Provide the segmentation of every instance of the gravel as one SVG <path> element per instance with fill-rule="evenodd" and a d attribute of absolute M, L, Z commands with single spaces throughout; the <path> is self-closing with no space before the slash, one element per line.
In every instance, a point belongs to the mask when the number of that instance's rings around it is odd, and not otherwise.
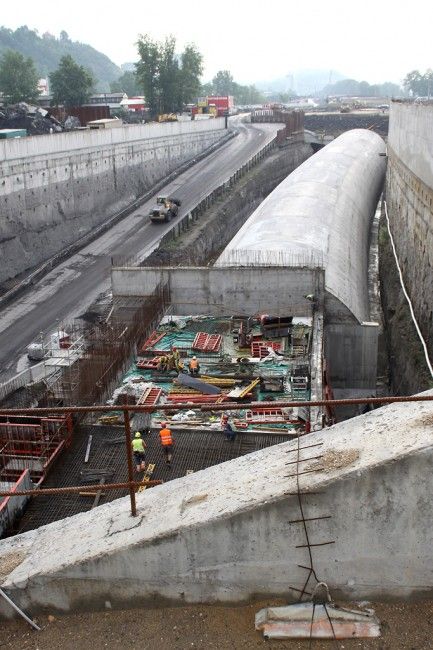
<path fill-rule="evenodd" d="M 250 649 L 266 647 L 272 650 L 308 650 L 310 641 L 265 641 L 259 632 L 254 630 L 254 615 L 262 607 L 285 604 L 281 601 L 262 601 L 249 605 L 233 607 L 207 606 L 168 607 L 155 609 L 137 609 L 122 611 L 109 610 L 102 612 L 77 614 L 60 617 L 49 613 L 36 618 L 42 628 L 41 632 L 32 631 L 26 623 L 19 621 L 3 622 L 0 640 L 0 648 L 12 648 L 18 650 L 50 650 L 54 649 L 71 650 L 97 650 L 116 649 L 139 650 L 161 650 L 212 649 L 225 650 Z M 425 650 L 433 648 L 433 601 L 413 603 L 371 603 L 367 606 L 374 609 L 382 624 L 382 637 L 377 639 L 352 639 L 334 644 L 330 641 L 314 640 L 310 650 L 333 650 L 338 647 L 342 650 L 364 649 L 369 650 Z"/>

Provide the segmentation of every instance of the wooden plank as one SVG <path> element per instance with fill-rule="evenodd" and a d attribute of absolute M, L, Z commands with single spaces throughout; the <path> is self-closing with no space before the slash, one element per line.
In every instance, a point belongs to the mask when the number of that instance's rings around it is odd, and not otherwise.
<path fill-rule="evenodd" d="M 155 469 L 156 465 L 154 464 L 149 463 L 142 479 L 141 484 L 138 489 L 137 492 L 143 492 L 147 487 L 148 482 L 150 481 L 153 473 Z"/>
<path fill-rule="evenodd" d="M 96 494 L 91 508 L 92 509 L 98 506 L 100 498 L 101 498 L 102 494 L 103 494 L 102 489 L 99 489 Z M 104 484 L 106 480 L 104 477 L 100 479 L 99 484 L 102 487 Z"/>
<path fill-rule="evenodd" d="M 84 463 L 87 463 L 89 459 L 90 451 L 93 437 L 91 433 L 88 438 L 88 442 L 85 456 Z"/>

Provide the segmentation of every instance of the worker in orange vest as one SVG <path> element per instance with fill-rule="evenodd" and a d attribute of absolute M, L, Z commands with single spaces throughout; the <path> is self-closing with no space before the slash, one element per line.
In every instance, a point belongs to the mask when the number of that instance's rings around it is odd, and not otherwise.
<path fill-rule="evenodd" d="M 167 426 L 167 422 L 161 422 L 162 427 L 159 433 L 161 444 L 162 445 L 168 467 L 171 468 L 171 464 L 173 444 L 173 439 L 171 431 Z"/>
<path fill-rule="evenodd" d="M 199 361 L 198 361 L 196 356 L 193 356 L 189 363 L 189 369 L 190 375 L 195 376 L 199 375 L 200 367 Z"/>

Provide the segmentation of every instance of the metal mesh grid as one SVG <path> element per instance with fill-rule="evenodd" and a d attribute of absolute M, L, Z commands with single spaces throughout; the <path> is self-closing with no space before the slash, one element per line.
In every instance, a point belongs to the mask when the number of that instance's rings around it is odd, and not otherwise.
<path fill-rule="evenodd" d="M 167 481 L 184 476 L 191 471 L 195 472 L 269 446 L 288 440 L 289 436 L 266 434 L 240 433 L 232 443 L 226 439 L 222 432 L 216 431 L 173 431 L 175 443 L 173 453 L 172 468 L 167 467 L 157 431 L 144 437 L 147 447 L 146 461 L 157 464 L 152 479 Z M 123 426 L 112 426 L 83 425 L 75 434 L 71 447 L 65 451 L 44 483 L 44 487 L 61 487 L 81 484 L 81 471 L 110 469 L 113 473 L 110 478 L 113 482 L 127 480 L 127 467 L 124 441 L 117 444 L 110 444 L 111 441 L 120 439 L 124 434 Z M 66 517 L 91 509 L 93 501 L 92 497 L 81 497 L 77 493 L 58 496 L 40 496 L 31 500 L 15 532 L 24 532 Z M 127 490 L 119 490 L 106 492 L 99 502 L 103 504 L 127 494 Z M 93 436 L 88 464 L 84 462 L 89 434 Z M 130 428 L 135 431 L 133 421 Z M 136 475 L 137 480 L 141 477 L 141 473 Z"/>

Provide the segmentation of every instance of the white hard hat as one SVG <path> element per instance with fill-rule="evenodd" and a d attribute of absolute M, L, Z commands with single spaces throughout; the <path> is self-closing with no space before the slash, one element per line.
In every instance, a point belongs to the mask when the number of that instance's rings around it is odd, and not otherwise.
<path fill-rule="evenodd" d="M 196 358 L 196 356 L 191 357 L 195 360 Z"/>

